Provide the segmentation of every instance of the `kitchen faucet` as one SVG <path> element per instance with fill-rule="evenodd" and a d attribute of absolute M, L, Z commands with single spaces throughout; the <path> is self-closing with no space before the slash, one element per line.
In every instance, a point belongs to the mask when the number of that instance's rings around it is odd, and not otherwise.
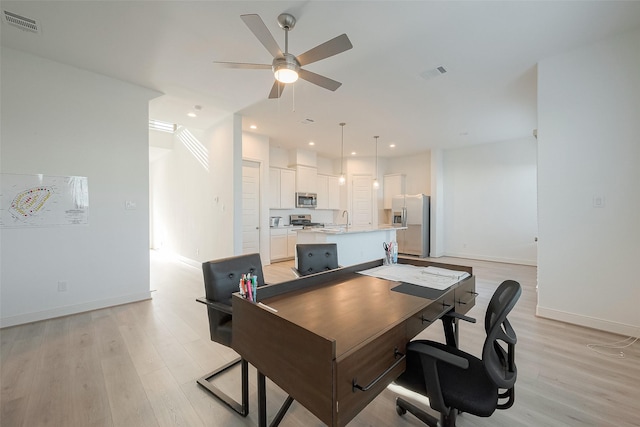
<path fill-rule="evenodd" d="M 346 213 L 347 218 L 346 225 L 347 229 L 349 226 L 349 212 L 346 210 L 344 210 L 342 214 L 343 219 Z"/>

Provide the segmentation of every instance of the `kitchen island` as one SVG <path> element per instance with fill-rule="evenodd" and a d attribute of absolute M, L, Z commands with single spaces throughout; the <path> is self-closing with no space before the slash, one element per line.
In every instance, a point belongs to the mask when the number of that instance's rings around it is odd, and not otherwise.
<path fill-rule="evenodd" d="M 314 228 L 299 230 L 297 234 L 297 244 L 318 243 L 337 243 L 338 261 L 339 265 L 344 266 L 349 266 L 386 257 L 384 252 L 383 243 L 388 243 L 392 241 L 396 241 L 396 230 L 405 228 L 399 227 L 384 226 L 370 227 L 348 227 L 325 228 Z M 297 257 L 295 263 L 297 267 Z"/>

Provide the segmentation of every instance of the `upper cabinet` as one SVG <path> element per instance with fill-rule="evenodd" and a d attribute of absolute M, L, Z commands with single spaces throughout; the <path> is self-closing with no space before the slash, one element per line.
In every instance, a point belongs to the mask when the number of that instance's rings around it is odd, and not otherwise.
<path fill-rule="evenodd" d="M 340 210 L 340 189 L 338 177 L 318 174 L 317 177 L 317 209 L 325 209 Z"/>
<path fill-rule="evenodd" d="M 295 191 L 305 193 L 317 193 L 317 168 L 308 166 L 296 165 L 296 178 Z"/>
<path fill-rule="evenodd" d="M 270 168 L 270 173 L 269 190 L 270 188 L 269 207 L 272 209 L 291 209 L 295 208 L 296 176 L 296 172 L 290 169 Z"/>
<path fill-rule="evenodd" d="M 405 174 L 391 174 L 389 175 L 384 175 L 383 182 L 383 209 L 392 209 L 392 198 L 395 196 L 405 194 Z"/>

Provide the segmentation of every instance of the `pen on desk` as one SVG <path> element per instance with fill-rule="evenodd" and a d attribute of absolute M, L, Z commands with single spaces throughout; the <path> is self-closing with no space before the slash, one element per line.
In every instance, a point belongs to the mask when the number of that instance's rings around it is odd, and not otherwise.
<path fill-rule="evenodd" d="M 251 285 L 247 282 L 248 294 L 248 299 L 251 301 L 253 301 L 252 289 Z"/>
<path fill-rule="evenodd" d="M 257 302 L 257 279 L 255 275 L 253 276 L 252 277 L 252 283 L 251 283 L 254 301 L 255 302 Z"/>
<path fill-rule="evenodd" d="M 278 311 L 278 310 L 267 305 L 262 303 L 263 302 L 258 302 L 258 305 L 267 309 L 275 313 L 279 312 Z"/>

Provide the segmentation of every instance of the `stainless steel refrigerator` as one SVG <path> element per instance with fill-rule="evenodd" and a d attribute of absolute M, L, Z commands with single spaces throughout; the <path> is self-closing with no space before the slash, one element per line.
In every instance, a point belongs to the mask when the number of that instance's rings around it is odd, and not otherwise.
<path fill-rule="evenodd" d="M 422 257 L 429 257 L 430 234 L 429 230 L 430 218 L 430 197 L 423 194 L 417 195 L 401 195 L 392 197 L 392 218 L 393 226 L 398 227 L 407 227 L 407 230 L 397 230 L 397 234 L 398 252 L 402 254 L 416 255 Z"/>

